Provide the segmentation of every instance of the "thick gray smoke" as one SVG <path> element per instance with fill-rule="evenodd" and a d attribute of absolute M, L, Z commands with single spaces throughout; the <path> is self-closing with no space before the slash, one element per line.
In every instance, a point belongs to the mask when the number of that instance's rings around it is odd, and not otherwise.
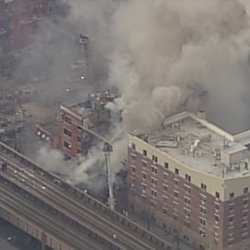
<path fill-rule="evenodd" d="M 249 33 L 249 0 L 154 0 L 61 0 L 62 6 L 70 6 L 68 15 L 56 22 L 50 19 L 46 20 L 40 24 L 39 31 L 35 38 L 28 55 L 24 56 L 21 64 L 16 73 L 19 80 L 27 81 L 27 75 L 41 75 L 41 82 L 38 89 L 45 102 L 66 99 L 67 95 L 74 101 L 76 92 L 79 100 L 85 93 L 104 86 L 111 85 L 117 86 L 121 93 L 124 106 L 124 117 L 128 130 L 139 128 L 149 130 L 159 126 L 163 118 L 183 108 L 195 111 L 202 108 L 206 110 L 210 119 L 230 130 L 246 128 L 250 120 L 248 95 L 249 91 L 248 83 L 249 75 Z M 71 63 L 78 54 L 76 47 L 76 34 L 83 34 L 89 36 L 89 80 L 79 84 L 81 91 L 69 79 Z M 72 88 L 77 89 L 75 93 L 66 92 Z M 235 118 L 231 122 L 232 112 Z M 207 93 L 206 98 L 200 93 Z"/>
<path fill-rule="evenodd" d="M 71 184 L 76 185 L 84 183 L 89 189 L 95 192 L 98 192 L 102 190 L 106 183 L 106 168 L 104 154 L 102 150 L 103 146 L 101 143 L 98 147 L 92 148 L 89 152 L 87 156 L 76 159 L 72 161 L 65 161 L 64 156 L 60 151 L 53 149 L 47 146 L 42 147 L 38 150 L 36 154 L 35 159 L 45 170 L 58 174 Z M 112 176 L 113 184 L 116 180 L 115 175 L 123 168 L 122 161 L 126 156 L 127 139 L 125 135 L 123 130 L 117 128 L 112 131 L 113 141 L 113 152 L 111 155 L 111 161 L 110 165 Z"/>
<path fill-rule="evenodd" d="M 195 110 L 205 108 L 210 118 L 221 125 L 227 125 L 227 129 L 246 126 L 246 123 L 250 121 L 248 108 L 249 80 L 249 23 L 246 6 L 235 0 L 213 0 L 209 1 L 203 0 L 199 1 L 191 0 L 159 0 L 155 1 L 147 0 L 128 0 L 118 7 L 113 20 L 114 27 L 115 47 L 111 58 L 110 75 L 111 82 L 118 85 L 123 95 L 125 106 L 125 117 L 129 129 L 143 128 L 150 129 L 160 125 L 162 118 L 176 111 L 185 103 L 185 108 Z M 199 99 L 199 95 L 194 95 L 197 88 L 207 92 L 206 100 Z"/>
<path fill-rule="evenodd" d="M 36 161 L 46 170 L 58 174 L 67 181 L 72 184 L 75 185 L 83 183 L 90 189 L 97 192 L 103 188 L 103 178 L 99 178 L 102 173 L 104 176 L 104 157 L 102 153 L 99 149 L 94 149 L 85 157 L 71 161 L 65 161 L 64 156 L 60 151 L 53 149 L 47 146 L 44 146 L 38 151 L 36 157 Z"/>

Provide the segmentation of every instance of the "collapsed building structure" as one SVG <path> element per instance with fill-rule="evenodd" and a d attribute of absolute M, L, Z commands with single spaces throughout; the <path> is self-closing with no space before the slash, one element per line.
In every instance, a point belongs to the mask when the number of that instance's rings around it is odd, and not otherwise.
<path fill-rule="evenodd" d="M 36 124 L 36 135 L 40 137 L 42 140 L 50 142 L 52 146 L 62 151 L 66 158 L 73 158 L 82 155 L 86 155 L 91 147 L 95 146 L 101 142 L 99 137 L 109 135 L 114 117 L 121 120 L 121 113 L 115 114 L 107 106 L 107 104 L 114 101 L 117 96 L 111 90 L 103 90 L 105 91 L 89 94 L 86 101 L 71 105 L 61 105 L 59 110 L 57 119 L 55 124 L 51 127 L 51 123 L 43 124 Z"/>
<path fill-rule="evenodd" d="M 130 134 L 129 141 L 128 174 L 130 208 L 146 213 L 149 218 L 154 217 L 163 227 L 179 231 L 183 238 L 190 241 L 201 249 L 226 250 L 241 250 L 250 249 L 250 218 L 249 214 L 250 190 L 250 169 L 249 165 L 250 155 L 250 130 L 235 134 L 227 132 L 206 120 L 204 113 L 195 114 L 187 112 L 183 112 L 167 118 L 164 122 L 164 127 L 159 131 L 154 131 L 149 134 Z"/>

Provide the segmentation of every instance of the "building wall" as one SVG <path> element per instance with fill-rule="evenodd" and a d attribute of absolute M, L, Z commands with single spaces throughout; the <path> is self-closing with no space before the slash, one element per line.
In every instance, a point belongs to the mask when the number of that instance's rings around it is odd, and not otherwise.
<path fill-rule="evenodd" d="M 224 222 L 223 226 L 224 230 L 224 244 L 227 248 L 225 249 L 236 249 L 237 246 L 243 241 L 245 241 L 247 245 L 244 246 L 244 245 L 239 248 L 238 249 L 243 249 L 248 246 L 250 241 L 249 239 L 250 225 L 249 208 L 249 204 L 250 196 L 248 193 L 246 194 L 235 198 L 230 201 L 226 201 L 224 204 Z M 246 248 L 247 249 L 250 249 L 250 248 Z"/>
<path fill-rule="evenodd" d="M 162 166 L 166 163 L 168 163 L 168 168 L 173 174 L 176 168 L 179 169 L 179 176 L 185 179 L 186 174 L 187 175 L 191 176 L 191 183 L 196 186 L 200 187 L 202 183 L 206 185 L 207 189 L 207 193 L 208 193 L 214 196 L 217 193 L 219 193 L 221 201 L 225 199 L 224 194 L 224 181 L 222 178 L 209 174 L 203 172 L 193 168 L 190 166 L 186 165 L 182 162 L 179 161 L 168 154 L 152 146 L 143 140 L 129 134 L 130 147 L 132 144 L 136 145 L 136 151 L 142 154 L 145 149 L 147 152 L 147 159 L 151 159 L 154 154 L 158 159 L 158 164 Z"/>
<path fill-rule="evenodd" d="M 129 194 L 129 204 L 136 204 L 136 209 L 143 210 L 154 215 L 160 224 L 170 224 L 174 227 L 180 230 L 182 227 L 183 234 L 196 239 L 196 244 L 205 246 L 207 241 L 212 239 L 222 243 L 222 230 L 223 206 L 221 201 L 217 200 L 206 192 L 201 190 L 180 176 L 173 173 L 159 164 L 152 163 L 152 160 L 148 159 L 141 154 L 129 148 L 129 167 L 128 172 Z M 215 219 L 216 214 L 219 219 L 218 223 Z"/>
<path fill-rule="evenodd" d="M 204 246 L 208 249 L 226 250 L 231 249 L 246 250 L 249 243 L 249 229 L 250 222 L 249 205 L 250 195 L 248 189 L 250 184 L 250 180 L 247 176 L 225 179 L 203 173 L 191 168 L 178 161 L 166 153 L 161 151 L 142 140 L 134 136 L 130 136 L 129 141 L 128 175 L 129 191 L 129 204 L 134 208 L 154 215 L 159 223 L 171 225 L 181 231 L 186 235 L 192 238 L 196 245 L 200 245 Z"/>
<path fill-rule="evenodd" d="M 72 157 L 76 157 L 81 151 L 81 129 L 78 127 L 82 125 L 81 118 L 68 112 L 64 111 L 64 112 L 60 120 L 58 125 L 59 125 L 58 131 L 59 135 L 58 138 L 58 148 L 64 152 L 67 156 Z"/>

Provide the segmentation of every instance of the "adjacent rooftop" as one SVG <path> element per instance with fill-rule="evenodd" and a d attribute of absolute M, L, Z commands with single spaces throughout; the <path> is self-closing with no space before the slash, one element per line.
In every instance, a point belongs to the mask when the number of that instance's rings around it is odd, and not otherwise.
<path fill-rule="evenodd" d="M 204 171 L 210 174 L 226 178 L 238 176 L 250 175 L 249 167 L 250 151 L 250 130 L 234 135 L 227 132 L 206 120 L 204 112 L 196 114 L 184 112 L 171 116 L 165 120 L 162 129 L 146 135 L 140 135 L 145 141 L 157 148 L 167 153 L 176 159 L 191 167 L 200 171 Z"/>

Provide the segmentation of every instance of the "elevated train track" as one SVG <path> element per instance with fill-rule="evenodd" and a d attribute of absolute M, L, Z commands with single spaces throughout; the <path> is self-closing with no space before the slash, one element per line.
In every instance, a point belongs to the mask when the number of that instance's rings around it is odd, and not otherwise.
<path fill-rule="evenodd" d="M 93 250 L 98 249 L 101 247 L 106 250 L 111 249 L 115 249 L 114 245 L 110 245 L 105 248 L 105 244 L 99 239 L 97 239 L 94 244 L 90 239 L 87 234 L 87 230 L 82 231 L 67 218 L 60 213 L 56 212 L 45 204 L 41 204 L 41 202 L 37 199 L 26 192 L 20 192 L 19 187 L 12 183 L 5 180 L 4 178 L 0 177 L 0 207 L 18 216 L 26 219 L 26 220 L 35 224 L 39 227 L 44 229 L 48 233 L 53 235 L 57 238 L 64 242 L 71 247 L 78 250 L 86 249 L 87 250 Z M 117 245 L 116 249 L 120 249 Z"/>
<path fill-rule="evenodd" d="M 126 217 L 116 212 L 111 210 L 103 204 L 89 195 L 70 185 L 56 176 L 42 169 L 35 163 L 6 145 L 0 142 L 0 159 L 7 164 L 6 171 L 1 171 L 1 176 L 7 180 L 16 184 L 22 189 L 36 197 L 60 213 L 67 217 L 75 223 L 79 223 L 82 227 L 86 228 L 95 235 L 100 235 L 103 240 L 105 240 L 118 249 L 139 249 L 150 249 L 169 250 L 174 248 L 171 242 L 167 242 L 133 222 Z"/>

